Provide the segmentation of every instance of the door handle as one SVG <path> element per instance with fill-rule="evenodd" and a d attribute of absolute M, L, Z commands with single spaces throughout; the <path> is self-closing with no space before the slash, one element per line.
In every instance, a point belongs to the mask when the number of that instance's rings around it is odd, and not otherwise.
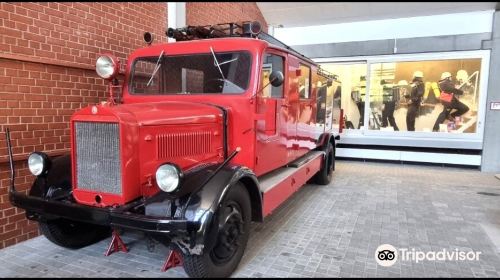
<path fill-rule="evenodd" d="M 281 107 L 288 108 L 290 107 L 290 104 L 282 104 Z"/>

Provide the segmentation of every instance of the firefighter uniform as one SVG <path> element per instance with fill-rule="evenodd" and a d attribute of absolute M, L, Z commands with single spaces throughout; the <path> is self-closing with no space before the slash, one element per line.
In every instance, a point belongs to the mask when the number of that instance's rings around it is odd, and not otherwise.
<path fill-rule="evenodd" d="M 409 98 L 409 102 L 407 114 L 406 118 L 407 130 L 410 131 L 415 131 L 415 120 L 417 116 L 421 104 L 425 89 L 425 85 L 421 77 L 415 77 L 412 82 L 411 87 L 411 92 Z"/>
<path fill-rule="evenodd" d="M 462 90 L 455 88 L 453 81 L 449 77 L 443 79 L 439 81 L 439 87 L 442 92 L 453 93 L 452 99 L 450 103 L 442 102 L 444 107 L 443 110 L 437 118 L 432 131 L 439 131 L 439 124 L 443 123 L 450 115 L 452 119 L 458 116 L 462 115 L 469 111 L 469 107 L 463 103 L 459 101 L 456 97 L 457 96 L 463 95 L 464 92 Z M 455 109 L 453 113 L 450 112 Z"/>
<path fill-rule="evenodd" d="M 396 123 L 394 116 L 395 107 L 398 100 L 398 96 L 399 92 L 395 87 L 391 86 L 387 86 L 386 82 L 382 79 L 381 83 L 383 87 L 383 100 L 384 108 L 382 112 L 382 127 L 387 127 L 389 123 L 393 127 L 394 131 L 398 131 L 399 129 Z"/>

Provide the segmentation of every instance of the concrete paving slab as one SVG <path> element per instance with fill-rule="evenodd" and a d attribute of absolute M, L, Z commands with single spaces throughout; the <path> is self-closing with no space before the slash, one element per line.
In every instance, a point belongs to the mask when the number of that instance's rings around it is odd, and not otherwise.
<path fill-rule="evenodd" d="M 500 235 L 500 225 L 496 223 L 500 208 L 500 196 L 483 195 L 478 193 L 500 193 L 500 181 L 490 174 L 468 169 L 386 163 L 347 161 L 338 161 L 333 181 L 329 186 L 306 185 L 261 224 L 253 224 L 247 250 L 233 277 L 474 277 L 498 277 L 500 273 L 500 254 L 496 237 Z M 147 249 L 144 234 L 126 231 L 123 237 L 124 242 L 130 244 L 128 254 L 116 253 L 108 257 L 103 255 L 111 238 L 79 250 L 69 250 L 54 245 L 42 236 L 0 250 L 0 277 L 165 277 L 187 277 L 182 267 L 163 272 L 159 271 L 169 250 L 160 244 L 151 253 Z M 384 242 L 399 248 L 414 248 L 418 250 L 449 250 L 482 251 L 478 261 L 424 261 L 417 264 L 410 261 L 399 261 L 392 267 L 382 267 L 375 261 L 375 249 Z"/>

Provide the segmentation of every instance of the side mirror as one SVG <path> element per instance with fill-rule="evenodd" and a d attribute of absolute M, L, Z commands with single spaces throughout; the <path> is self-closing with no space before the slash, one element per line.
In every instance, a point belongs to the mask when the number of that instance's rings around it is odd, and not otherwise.
<path fill-rule="evenodd" d="M 282 72 L 280 71 L 275 70 L 273 71 L 272 71 L 269 77 L 270 84 L 274 87 L 278 87 L 282 85 L 284 81 L 284 76 Z"/>

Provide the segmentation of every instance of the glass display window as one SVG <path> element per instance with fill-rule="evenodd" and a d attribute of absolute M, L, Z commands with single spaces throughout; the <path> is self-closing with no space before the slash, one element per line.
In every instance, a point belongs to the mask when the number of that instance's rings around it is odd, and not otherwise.
<path fill-rule="evenodd" d="M 430 132 L 469 133 L 475 133 L 478 117 L 479 80 L 481 65 L 481 58 L 473 59 L 453 59 L 441 60 L 377 63 L 371 64 L 370 83 L 369 129 L 376 130 Z M 444 95 L 451 96 L 445 100 Z"/>
<path fill-rule="evenodd" d="M 342 108 L 344 113 L 344 119 L 345 129 L 352 130 L 357 130 L 363 127 L 364 123 L 364 116 L 367 81 L 366 83 L 367 69 L 367 63 L 345 64 L 329 63 L 320 65 L 322 68 L 338 76 L 341 83 L 340 89 L 338 90 L 334 96 L 334 100 L 336 107 Z"/>
<path fill-rule="evenodd" d="M 486 105 L 490 50 L 467 51 L 370 56 L 322 58 L 314 59 L 323 68 L 337 75 L 342 83 L 340 99 L 334 101 L 340 103 L 344 113 L 344 126 L 342 142 L 349 144 L 411 146 L 446 148 L 481 149 L 483 140 Z"/>

